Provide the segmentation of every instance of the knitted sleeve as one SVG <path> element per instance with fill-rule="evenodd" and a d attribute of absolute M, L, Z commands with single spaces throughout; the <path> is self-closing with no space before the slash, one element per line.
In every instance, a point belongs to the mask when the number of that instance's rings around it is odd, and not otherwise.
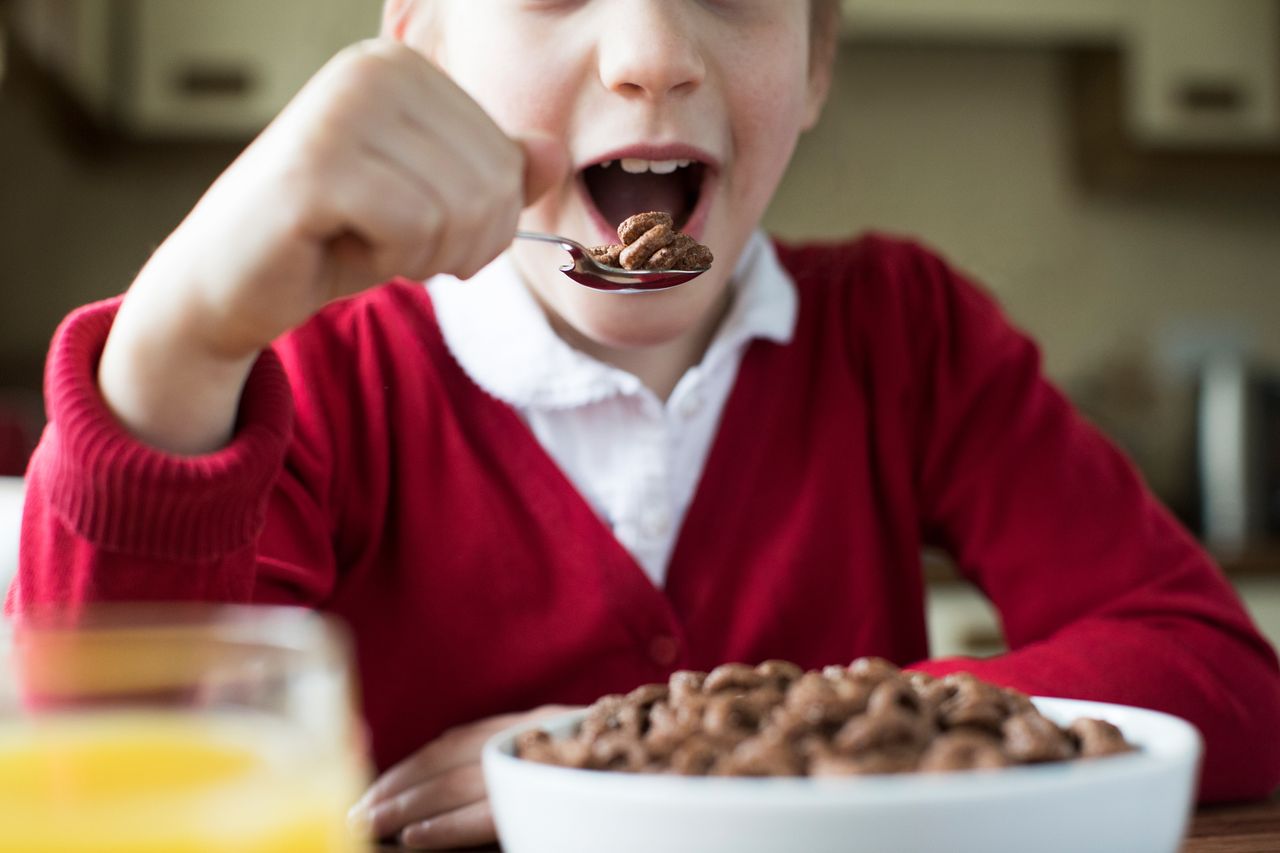
<path fill-rule="evenodd" d="M 112 300 L 77 310 L 62 324 L 53 341 L 46 372 L 46 401 L 50 421 L 28 469 L 19 572 L 5 604 L 10 613 L 41 604 L 101 601 L 184 601 L 310 603 L 331 585 L 332 563 L 324 515 L 294 466 L 285 465 L 293 434 L 293 408 L 289 383 L 278 358 L 269 350 L 256 362 L 244 391 L 233 441 L 217 452 L 193 458 L 168 454 L 137 441 L 113 418 L 98 389 L 97 367 L 120 300 Z M 283 557 L 260 557 L 264 537 L 283 544 L 270 549 Z M 312 542 L 304 555 L 287 543 Z"/>
<path fill-rule="evenodd" d="M 984 592 L 998 609 L 1010 652 L 987 660 L 955 659 L 926 662 L 918 667 L 935 674 L 961 670 L 1035 694 L 1110 701 L 1160 709 L 1186 718 L 1199 728 L 1207 744 L 1200 793 L 1202 801 L 1263 797 L 1280 784 L 1280 674 L 1275 653 L 1251 621 L 1234 590 L 1208 556 L 1147 489 L 1132 464 L 1043 377 L 1038 349 L 1008 323 L 990 298 L 926 252 L 909 248 L 912 284 L 902 287 L 918 325 L 909 333 L 917 360 L 919 490 L 927 536 L 952 554 L 963 574 Z"/>

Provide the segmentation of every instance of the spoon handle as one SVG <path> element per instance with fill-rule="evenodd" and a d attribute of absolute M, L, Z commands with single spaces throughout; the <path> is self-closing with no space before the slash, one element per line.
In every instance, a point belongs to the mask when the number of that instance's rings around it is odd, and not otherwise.
<path fill-rule="evenodd" d="M 555 244 L 563 248 L 576 258 L 586 255 L 586 249 L 579 243 L 560 236 L 540 232 L 522 231 L 517 231 L 515 236 L 519 239 L 523 239 Z"/>

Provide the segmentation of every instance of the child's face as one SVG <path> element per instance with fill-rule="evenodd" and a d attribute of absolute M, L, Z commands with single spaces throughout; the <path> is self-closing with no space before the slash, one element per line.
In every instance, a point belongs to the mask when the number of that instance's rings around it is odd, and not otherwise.
<path fill-rule="evenodd" d="M 516 244 L 515 261 L 541 301 L 577 332 L 603 346 L 628 349 L 671 342 L 700 328 L 721 304 L 736 260 L 761 218 L 792 155 L 799 134 L 816 120 L 826 93 L 829 64 L 811 61 L 810 0 L 419 0 L 397 35 L 432 56 L 510 135 L 549 134 L 563 141 L 571 156 L 574 172 L 522 216 L 521 227 L 565 235 L 589 245 L 617 242 L 616 225 L 631 214 L 654 209 L 670 211 L 686 231 L 712 248 L 718 260 L 712 271 L 684 287 L 661 294 L 622 296 L 594 293 L 571 282 L 556 270 L 566 256 L 536 245 Z"/>

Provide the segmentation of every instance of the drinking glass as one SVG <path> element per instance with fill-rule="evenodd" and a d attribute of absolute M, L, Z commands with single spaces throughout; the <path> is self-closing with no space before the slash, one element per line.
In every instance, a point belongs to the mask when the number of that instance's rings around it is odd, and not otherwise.
<path fill-rule="evenodd" d="M 352 853 L 368 849 L 346 831 L 345 814 L 370 777 L 355 703 L 346 636 L 334 621 L 315 613 L 288 608 L 157 605 L 104 605 L 28 613 L 0 628 L 0 853 Z"/>

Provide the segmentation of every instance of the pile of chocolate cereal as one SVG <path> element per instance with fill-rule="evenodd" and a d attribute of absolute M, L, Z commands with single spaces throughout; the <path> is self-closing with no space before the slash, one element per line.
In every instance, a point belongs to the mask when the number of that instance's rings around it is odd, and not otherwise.
<path fill-rule="evenodd" d="M 708 673 L 679 671 L 665 684 L 647 684 L 626 695 L 606 696 L 592 705 L 578 731 L 569 738 L 556 740 L 543 730 L 527 731 L 516 740 L 517 756 L 533 761 L 581 769 L 705 776 L 830 776 L 981 769 L 1105 756 L 1134 750 L 1116 727 L 1102 720 L 1078 719 L 1064 729 L 1040 714 L 1026 695 L 986 683 L 965 672 L 938 679 L 922 673 L 905 672 L 881 658 L 861 658 L 848 665 L 807 672 L 785 661 L 768 661 L 757 666 L 725 664 Z"/>
<path fill-rule="evenodd" d="M 647 212 L 635 215 L 623 221 L 617 229 L 621 245 L 595 247 L 589 250 L 595 260 L 603 265 L 629 270 L 678 271 L 693 271 L 709 268 L 715 260 L 711 250 L 676 229 L 672 217 L 665 212 Z"/>

